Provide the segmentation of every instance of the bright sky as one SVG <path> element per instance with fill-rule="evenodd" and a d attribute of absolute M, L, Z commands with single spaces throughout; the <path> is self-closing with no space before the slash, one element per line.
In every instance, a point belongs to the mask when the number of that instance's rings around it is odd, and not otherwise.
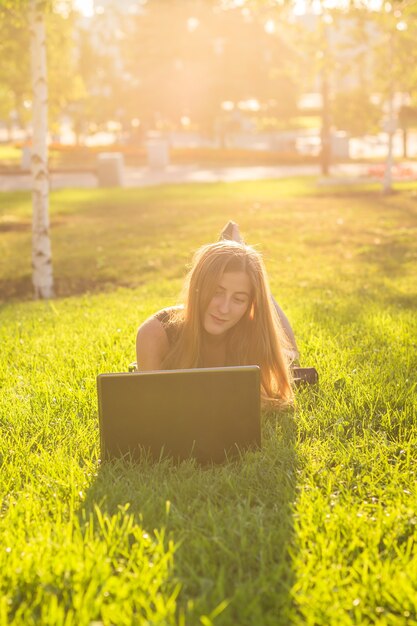
<path fill-rule="evenodd" d="M 330 9 L 338 7 L 341 8 L 348 8 L 351 0 L 295 0 L 294 7 L 294 12 L 300 15 L 304 14 L 308 10 L 314 13 L 321 13 L 325 9 Z M 380 10 L 382 5 L 383 0 L 362 0 L 362 4 L 372 10 Z"/>
<path fill-rule="evenodd" d="M 76 9 L 80 11 L 83 15 L 90 17 L 93 16 L 94 12 L 94 0 L 75 0 L 74 5 Z"/>
<path fill-rule="evenodd" d="M 296 0 L 295 5 L 294 12 L 300 15 L 305 13 L 308 8 L 314 12 L 321 13 L 323 8 L 331 9 L 337 6 L 341 7 L 349 5 L 349 0 Z M 94 15 L 94 0 L 75 0 L 74 3 L 76 9 L 80 11 L 84 15 L 90 17 Z M 366 0 L 365 5 L 366 3 L 370 9 L 379 10 L 383 0 Z M 239 0 L 235 0 L 237 5 L 242 2 Z"/>

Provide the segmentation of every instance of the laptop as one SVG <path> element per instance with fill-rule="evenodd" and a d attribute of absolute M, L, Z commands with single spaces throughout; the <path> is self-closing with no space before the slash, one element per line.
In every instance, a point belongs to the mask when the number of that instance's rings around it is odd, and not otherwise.
<path fill-rule="evenodd" d="M 237 366 L 231 367 L 125 373 L 101 374 L 97 377 L 101 454 L 102 461 L 114 460 L 123 457 L 133 461 L 150 456 L 154 460 L 170 457 L 179 460 L 194 458 L 201 464 L 220 463 L 239 455 L 245 450 L 260 447 L 261 441 L 260 416 L 260 371 L 258 366 Z"/>

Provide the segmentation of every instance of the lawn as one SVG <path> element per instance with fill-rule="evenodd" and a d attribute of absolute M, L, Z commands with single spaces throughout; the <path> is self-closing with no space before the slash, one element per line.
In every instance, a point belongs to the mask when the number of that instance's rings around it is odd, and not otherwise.
<path fill-rule="evenodd" d="M 0 389 L 0 465 L 0 624 L 56 626 L 205 625 L 417 625 L 417 436 L 416 413 L 417 328 L 417 186 L 401 185 L 393 196 L 382 197 L 374 187 L 319 188 L 311 178 L 250 183 L 161 187 L 138 190 L 78 190 L 54 192 L 51 197 L 51 228 L 57 298 L 49 303 L 30 300 L 30 196 L 24 193 L 0 194 Z M 301 350 L 301 364 L 317 366 L 321 387 L 298 390 L 295 410 L 262 415 L 263 448 L 232 464 L 203 470 L 191 462 L 106 466 L 100 465 L 95 379 L 98 372 L 125 371 L 133 359 L 136 327 L 154 310 L 178 301 L 183 277 L 195 247 L 214 239 L 229 217 L 238 221 L 248 242 L 255 244 L 264 256 L 274 294 L 292 322 Z"/>

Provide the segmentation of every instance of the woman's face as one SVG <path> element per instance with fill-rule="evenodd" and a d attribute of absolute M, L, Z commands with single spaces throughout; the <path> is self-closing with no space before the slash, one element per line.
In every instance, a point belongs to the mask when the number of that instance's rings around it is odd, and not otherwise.
<path fill-rule="evenodd" d="M 249 277 L 244 271 L 232 271 L 230 272 L 224 272 L 220 279 L 215 292 L 205 312 L 203 320 L 203 324 L 205 331 L 211 335 L 221 335 L 225 333 L 239 322 L 247 310 L 251 300 L 251 286 Z"/>

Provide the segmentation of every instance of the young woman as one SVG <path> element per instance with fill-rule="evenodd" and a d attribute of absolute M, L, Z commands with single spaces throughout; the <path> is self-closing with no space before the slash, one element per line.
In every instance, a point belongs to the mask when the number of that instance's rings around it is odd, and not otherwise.
<path fill-rule="evenodd" d="M 280 308 L 272 302 L 266 273 L 262 259 L 259 253 L 242 242 L 222 240 L 216 243 L 203 246 L 196 252 L 191 269 L 185 282 L 184 295 L 184 305 L 161 310 L 142 324 L 138 331 L 136 344 L 137 362 L 139 371 L 256 364 L 260 366 L 263 399 L 273 404 L 285 404 L 291 402 L 293 397 L 290 368 L 291 361 L 299 356 L 291 328 Z M 282 327 L 287 325 L 287 334 Z"/>

